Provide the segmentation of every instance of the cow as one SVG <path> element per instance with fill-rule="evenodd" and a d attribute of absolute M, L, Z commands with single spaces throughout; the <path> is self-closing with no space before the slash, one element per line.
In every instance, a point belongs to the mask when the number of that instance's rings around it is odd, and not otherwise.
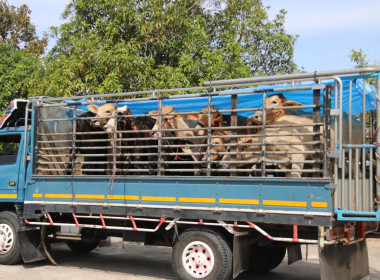
<path fill-rule="evenodd" d="M 265 149 L 267 153 L 265 159 L 274 163 L 281 169 L 293 169 L 289 172 L 286 172 L 286 176 L 300 178 L 302 173 L 301 171 L 304 167 L 304 162 L 308 160 L 312 160 L 312 154 L 306 152 L 314 150 L 311 143 L 313 140 L 313 130 L 312 121 L 308 118 L 290 115 L 283 115 L 275 120 L 276 127 L 267 127 L 265 130 Z M 253 168 L 262 158 L 261 153 L 264 133 L 260 130 L 252 137 L 246 137 L 238 138 L 237 143 L 237 148 L 236 161 L 242 161 L 236 165 L 238 166 L 246 165 L 248 163 L 254 163 Z M 221 161 L 231 161 L 231 155 L 224 155 Z M 228 168 L 228 164 L 224 163 L 222 165 L 223 168 Z M 275 154 L 270 152 L 281 152 Z M 303 126 L 293 126 L 296 124 Z M 251 152 L 244 154 L 241 152 Z"/>
<path fill-rule="evenodd" d="M 266 110 L 265 120 L 265 124 L 268 125 L 272 124 L 280 117 L 286 115 L 293 115 L 307 118 L 312 120 L 313 118 L 312 113 L 309 113 L 298 110 L 300 108 L 294 109 L 282 109 L 282 107 L 287 107 L 304 106 L 303 104 L 295 101 L 286 99 L 282 94 L 277 94 L 266 98 L 265 105 L 266 108 L 273 108 L 270 110 Z M 352 125 L 352 137 L 350 137 L 348 128 L 349 122 L 349 115 L 343 112 L 343 129 L 342 127 L 343 137 L 342 135 L 343 144 L 363 144 L 363 140 L 361 134 L 363 127 L 362 123 L 355 118 L 351 117 Z M 262 125 L 263 121 L 263 115 L 262 111 L 256 111 L 252 116 L 248 117 L 246 124 L 247 126 Z M 254 133 L 253 127 L 247 130 Z M 332 116 L 332 123 L 334 120 L 335 116 Z M 350 138 L 352 138 L 352 142 L 348 143 Z M 334 137 L 333 135 L 330 136 Z"/>
<path fill-rule="evenodd" d="M 98 128 L 103 128 L 111 117 L 113 116 L 115 110 L 115 106 L 111 103 L 107 103 L 102 106 L 98 106 L 94 104 L 89 105 L 88 104 L 87 109 L 95 115 L 95 118 L 91 120 L 91 126 Z"/>
<path fill-rule="evenodd" d="M 174 159 L 186 160 L 190 159 L 196 163 L 200 162 L 204 152 L 206 151 L 206 147 L 201 146 L 202 144 L 207 143 L 207 137 L 195 137 L 195 136 L 192 130 L 184 120 L 179 111 L 175 111 L 175 106 L 164 106 L 162 109 L 161 129 L 170 130 L 173 131 L 165 131 L 161 132 L 163 137 L 167 138 L 164 143 L 166 145 L 181 145 L 181 149 L 184 154 L 179 157 L 177 155 Z M 159 139 L 159 120 L 158 111 L 153 110 L 148 113 L 152 118 L 156 120 L 156 122 L 151 132 L 151 136 Z M 172 153 L 176 152 L 169 147 L 164 148 L 165 152 Z M 198 175 L 200 174 L 197 171 L 193 174 Z M 176 139 L 169 139 L 173 136 Z M 188 157 L 185 156 L 188 154 Z M 178 154 L 178 148 L 177 151 Z"/>
<path fill-rule="evenodd" d="M 117 166 L 118 169 L 135 169 L 136 171 L 132 172 L 128 172 L 125 174 L 153 174 L 156 167 L 152 164 L 157 158 L 157 149 L 152 147 L 155 145 L 154 140 L 149 139 L 150 134 L 149 133 L 153 127 L 155 122 L 151 117 L 126 117 L 134 115 L 127 105 L 114 110 L 114 117 L 108 120 L 108 121 L 103 128 L 110 136 L 112 150 L 108 153 L 115 154 L 119 154 L 124 155 L 116 160 L 120 162 Z M 149 169 L 149 172 L 142 172 L 138 169 Z M 129 164 L 135 161 L 140 161 L 140 163 L 141 164 Z M 115 134 L 117 138 L 114 142 L 113 138 Z M 141 162 L 147 162 L 143 165 Z M 114 146 L 116 142 L 116 148 Z"/>
<path fill-rule="evenodd" d="M 107 150 L 108 136 L 101 127 L 95 127 L 91 125 L 91 119 L 88 119 L 95 116 L 95 114 L 91 112 L 85 112 L 76 119 L 74 135 L 75 135 L 75 142 L 76 152 L 73 161 L 75 162 L 78 157 L 78 154 L 82 155 L 84 163 L 82 165 L 81 169 L 85 169 L 82 172 L 83 175 L 104 175 L 104 171 L 103 171 L 106 167 L 106 156 Z M 70 162 L 66 171 L 66 175 L 72 175 L 72 162 Z M 98 169 L 98 171 L 94 170 Z M 85 170 L 90 169 L 92 170 Z"/>
<path fill-rule="evenodd" d="M 220 160 L 221 157 L 223 157 L 223 153 L 226 153 L 228 150 L 228 146 L 227 148 L 226 144 L 230 143 L 230 138 L 225 136 L 230 136 L 231 132 L 230 131 L 220 130 L 215 130 L 212 134 L 212 136 L 210 142 L 210 159 L 211 161 L 215 161 Z M 208 157 L 206 153 L 202 159 L 202 161 L 206 161 Z"/>
<path fill-rule="evenodd" d="M 201 110 L 199 114 L 189 114 L 185 117 L 189 120 L 193 120 L 198 122 L 196 126 L 194 131 L 193 129 L 194 134 L 198 136 L 203 136 L 207 134 L 207 130 L 203 128 L 208 128 L 209 126 L 208 115 L 209 109 L 210 108 L 206 107 Z M 217 110 L 214 106 L 211 106 L 210 110 L 215 112 L 210 113 L 211 121 L 211 127 L 222 127 L 223 117 L 223 115 L 219 112 Z"/>
<path fill-rule="evenodd" d="M 277 124 L 277 120 L 286 115 L 293 115 L 307 119 L 309 124 L 312 121 L 313 117 L 312 113 L 303 112 L 296 109 L 289 109 L 285 110 L 281 107 L 298 106 L 305 106 L 298 102 L 291 100 L 286 99 L 282 94 L 277 94 L 267 98 L 265 104 L 267 108 L 273 108 L 270 110 L 266 110 L 265 123 L 266 125 Z M 350 136 L 349 131 L 349 115 L 343 112 L 343 117 L 342 121 L 343 125 L 342 130 L 342 144 L 363 144 L 363 140 L 361 136 L 362 129 L 362 125 L 359 121 L 354 118 L 351 118 L 352 124 L 352 132 Z M 263 124 L 263 111 L 256 111 L 253 115 L 248 118 L 246 125 L 252 127 L 248 129 L 249 134 L 256 133 L 258 126 Z M 330 149 L 333 150 L 335 149 L 335 134 L 333 129 L 331 129 L 330 134 L 331 144 Z M 353 153 L 353 163 L 357 159 Z M 323 127 L 320 128 L 321 134 L 323 131 Z M 332 123 L 334 120 L 335 116 L 332 116 Z M 359 178 L 361 175 L 359 170 L 359 172 Z"/>

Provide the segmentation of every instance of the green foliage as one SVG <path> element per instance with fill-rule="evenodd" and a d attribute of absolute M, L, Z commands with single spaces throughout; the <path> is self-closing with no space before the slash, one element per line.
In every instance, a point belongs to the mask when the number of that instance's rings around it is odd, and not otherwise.
<path fill-rule="evenodd" d="M 75 0 L 68 5 L 63 15 L 66 22 L 53 30 L 53 35 L 58 38 L 57 44 L 46 57 L 45 69 L 33 74 L 34 81 L 38 81 L 33 88 L 33 94 L 43 93 L 54 96 L 90 94 L 192 86 L 196 86 L 207 80 L 237 78 L 261 75 L 284 74 L 293 72 L 296 68 L 293 59 L 294 44 L 297 37 L 285 33 L 284 29 L 285 11 L 281 11 L 272 22 L 267 17 L 267 8 L 262 5 L 261 0 L 229 0 L 225 1 L 175 0 Z"/>
<path fill-rule="evenodd" d="M 12 5 L 8 5 L 7 0 L 0 0 L 0 38 L 2 42 L 13 47 L 18 49 L 23 48 L 28 49 L 32 53 L 38 55 L 43 54 L 47 43 L 47 34 L 41 39 L 39 39 L 35 32 L 35 27 L 30 21 L 29 15 L 31 12 L 27 5 L 22 5 L 17 8 Z"/>
<path fill-rule="evenodd" d="M 351 61 L 355 63 L 355 68 L 363 68 L 372 67 L 376 68 L 380 67 L 378 63 L 374 62 L 373 63 L 369 62 L 369 61 L 366 54 L 364 53 L 362 49 L 359 49 L 359 51 L 352 49 L 350 54 L 349 57 L 351 60 Z M 371 79 L 367 79 L 367 82 L 376 87 L 377 87 L 377 78 L 369 78 Z"/>
<path fill-rule="evenodd" d="M 41 69 L 42 65 L 40 55 L 43 53 L 47 43 L 47 38 L 38 39 L 35 33 L 35 26 L 31 24 L 29 16 L 30 12 L 29 8 L 25 4 L 18 8 L 8 5 L 6 1 L 0 0 L 0 110 L 4 110 L 8 105 L 11 100 L 18 98 L 26 98 L 30 93 L 30 88 L 38 82 L 33 76 L 37 69 Z"/>
<path fill-rule="evenodd" d="M 32 54 L 28 50 L 22 49 L 17 49 L 10 45 L 4 43 L 0 41 L 0 110 L 4 110 L 9 104 L 11 100 L 18 98 L 26 98 L 28 95 L 31 81 L 30 76 L 38 69 L 40 69 L 41 65 L 40 58 Z"/>

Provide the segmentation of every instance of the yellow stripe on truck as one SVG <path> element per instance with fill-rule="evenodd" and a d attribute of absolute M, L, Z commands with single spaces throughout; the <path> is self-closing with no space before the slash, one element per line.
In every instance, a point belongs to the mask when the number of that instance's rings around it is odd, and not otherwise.
<path fill-rule="evenodd" d="M 270 206 L 281 206 L 298 207 L 307 207 L 307 202 L 297 201 L 286 201 L 268 200 L 264 200 L 263 203 L 263 205 Z"/>
<path fill-rule="evenodd" d="M 0 199 L 5 198 L 17 199 L 18 195 L 17 197 L 17 194 L 0 194 Z"/>
<path fill-rule="evenodd" d="M 194 198 L 180 197 L 178 201 L 180 202 L 189 203 L 215 203 L 216 201 L 216 199 L 214 198 Z"/>
<path fill-rule="evenodd" d="M 219 201 L 219 203 L 224 204 L 236 204 L 253 205 L 259 205 L 259 200 L 251 199 L 232 199 L 220 198 Z"/>

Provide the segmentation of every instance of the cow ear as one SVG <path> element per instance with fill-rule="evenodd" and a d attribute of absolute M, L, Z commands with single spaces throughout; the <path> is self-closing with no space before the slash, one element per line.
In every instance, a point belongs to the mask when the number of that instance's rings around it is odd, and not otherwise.
<path fill-rule="evenodd" d="M 87 107 L 88 110 L 95 114 L 97 114 L 99 107 L 97 105 L 93 104 L 89 105 Z"/>
<path fill-rule="evenodd" d="M 304 106 L 303 104 L 292 100 L 287 100 L 283 102 L 283 106 Z"/>
<path fill-rule="evenodd" d="M 198 114 L 188 114 L 186 118 L 188 119 L 186 120 L 190 120 L 197 121 L 198 119 Z"/>
<path fill-rule="evenodd" d="M 222 114 L 218 112 L 217 114 L 216 112 L 216 117 L 217 115 L 216 120 L 221 121 L 223 120 L 223 115 Z"/>
<path fill-rule="evenodd" d="M 158 113 L 158 111 L 150 111 L 149 113 L 150 117 L 156 120 L 158 119 L 158 115 L 157 117 Z"/>

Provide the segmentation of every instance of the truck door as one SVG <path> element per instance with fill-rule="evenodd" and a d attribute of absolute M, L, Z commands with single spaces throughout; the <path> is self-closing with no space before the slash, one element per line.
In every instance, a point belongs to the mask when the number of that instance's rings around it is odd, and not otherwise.
<path fill-rule="evenodd" d="M 9 133 L 0 135 L 0 201 L 10 201 L 18 199 L 17 193 L 17 189 L 21 187 L 18 186 L 19 183 L 23 184 L 24 180 L 23 174 L 19 174 L 21 156 L 19 153 L 20 148 L 21 134 L 16 134 Z"/>

